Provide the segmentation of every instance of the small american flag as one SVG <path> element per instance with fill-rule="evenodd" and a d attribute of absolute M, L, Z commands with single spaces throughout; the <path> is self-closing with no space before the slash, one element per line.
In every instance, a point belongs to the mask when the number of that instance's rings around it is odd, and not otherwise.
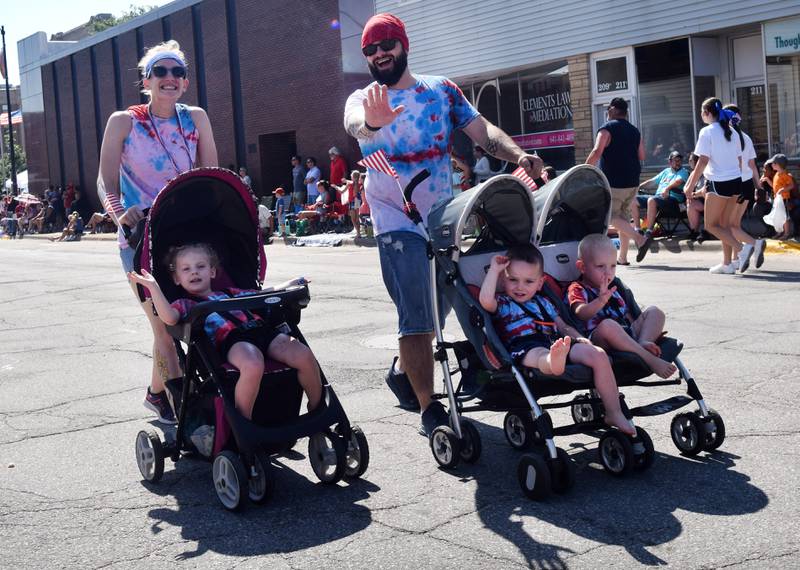
<path fill-rule="evenodd" d="M 400 180 L 397 172 L 389 161 L 385 153 L 381 148 L 379 150 L 363 158 L 358 164 L 367 168 L 370 168 L 394 177 L 395 179 Z"/>
<path fill-rule="evenodd" d="M 538 188 L 536 184 L 532 178 L 527 174 L 523 167 L 519 167 L 514 171 L 513 171 L 512 175 L 520 179 L 532 192 Z"/>

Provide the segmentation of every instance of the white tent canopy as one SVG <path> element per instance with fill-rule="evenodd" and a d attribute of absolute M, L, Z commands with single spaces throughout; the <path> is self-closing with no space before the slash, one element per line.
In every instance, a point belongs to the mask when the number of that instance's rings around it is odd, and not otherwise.
<path fill-rule="evenodd" d="M 17 175 L 17 180 L 18 192 L 26 192 L 28 189 L 28 174 L 27 169 L 26 171 L 18 172 Z M 10 178 L 5 181 L 4 187 L 7 191 L 11 191 L 12 183 Z"/>

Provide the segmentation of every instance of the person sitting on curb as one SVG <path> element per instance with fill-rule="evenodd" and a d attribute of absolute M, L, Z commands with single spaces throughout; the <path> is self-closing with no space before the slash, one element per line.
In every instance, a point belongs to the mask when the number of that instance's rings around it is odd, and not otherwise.
<path fill-rule="evenodd" d="M 658 175 L 640 185 L 640 190 L 648 183 L 658 184 L 655 194 L 651 196 L 638 194 L 633 210 L 634 214 L 634 220 L 638 223 L 640 216 L 640 208 L 646 208 L 646 219 L 647 227 L 645 231 L 645 241 L 639 248 L 636 258 L 638 262 L 642 261 L 653 239 L 653 229 L 658 212 L 670 206 L 678 208 L 687 201 L 682 189 L 689 177 L 689 171 L 682 165 L 683 157 L 678 151 L 672 151 L 669 156 L 669 166 L 661 171 Z"/>

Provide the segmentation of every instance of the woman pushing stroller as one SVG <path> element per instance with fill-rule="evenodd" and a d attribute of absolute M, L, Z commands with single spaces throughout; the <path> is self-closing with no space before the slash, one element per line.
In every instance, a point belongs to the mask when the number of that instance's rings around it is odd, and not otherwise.
<path fill-rule="evenodd" d="M 240 373 L 234 392 L 236 408 L 246 419 L 252 419 L 252 413 L 264 371 L 264 356 L 280 361 L 298 371 L 297 378 L 308 399 L 308 410 L 312 412 L 318 405 L 322 395 L 322 386 L 318 364 L 310 348 L 294 338 L 268 327 L 259 316 L 247 311 L 234 310 L 226 313 L 211 313 L 205 320 L 204 329 L 213 344 Z M 216 253 L 208 244 L 198 243 L 170 248 L 167 263 L 175 285 L 180 286 L 185 296 L 170 304 L 153 276 L 144 269 L 141 274 L 132 271 L 128 273 L 130 281 L 146 288 L 150 293 L 159 318 L 167 325 L 174 325 L 187 317 L 193 306 L 201 302 L 242 296 L 260 292 L 256 290 L 229 289 L 225 291 L 212 291 L 211 280 L 215 277 L 219 261 Z M 276 289 L 283 289 L 306 282 L 302 277 L 279 285 Z"/>

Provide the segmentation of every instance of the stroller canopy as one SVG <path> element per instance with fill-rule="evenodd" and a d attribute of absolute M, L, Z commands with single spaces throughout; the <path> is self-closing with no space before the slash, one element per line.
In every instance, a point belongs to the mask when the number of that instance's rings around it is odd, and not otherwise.
<path fill-rule="evenodd" d="M 480 235 L 470 249 L 471 253 L 503 249 L 515 244 L 530 243 L 533 236 L 536 218 L 536 208 L 530 191 L 520 179 L 510 175 L 498 175 L 488 180 L 448 201 L 441 201 L 434 205 L 428 217 L 428 229 L 435 250 L 442 250 L 455 247 L 454 256 L 458 255 L 462 248 L 464 230 L 469 218 L 474 215 L 477 219 Z"/>
<path fill-rule="evenodd" d="M 150 210 L 144 237 L 137 250 L 136 262 L 139 268 L 149 269 L 160 285 L 166 297 L 171 300 L 180 296 L 178 287 L 174 285 L 165 260 L 170 247 L 194 243 L 206 243 L 212 246 L 220 258 L 220 265 L 212 285 L 214 289 L 230 287 L 260 289 L 266 270 L 266 260 L 259 230 L 256 201 L 251 191 L 236 174 L 222 168 L 198 168 L 184 173 L 170 181 L 158 194 Z"/>
<path fill-rule="evenodd" d="M 535 209 L 538 213 L 534 242 L 537 246 L 575 241 L 579 241 L 588 234 L 596 233 L 605 234 L 610 220 L 611 195 L 608 182 L 604 174 L 592 165 L 577 165 L 544 186 L 533 194 Z"/>

